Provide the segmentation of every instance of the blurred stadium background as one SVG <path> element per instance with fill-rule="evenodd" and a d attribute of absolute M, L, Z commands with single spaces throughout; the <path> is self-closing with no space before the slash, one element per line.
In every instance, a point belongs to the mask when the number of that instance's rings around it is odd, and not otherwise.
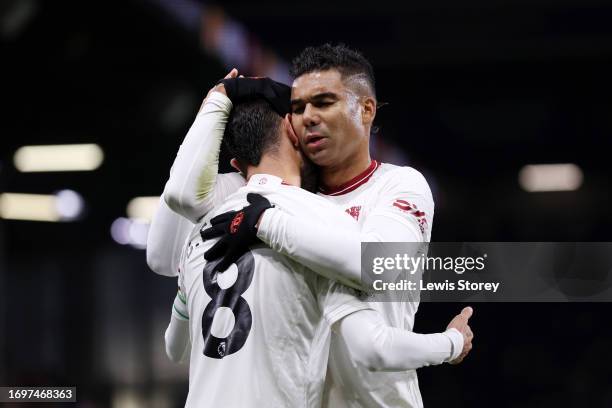
<path fill-rule="evenodd" d="M 399 3 L 382 0 L 359 6 L 351 2 L 201 2 L 193 0 L 135 0 L 119 2 L 4 0 L 0 6 L 3 110 L 0 133 L 0 385 L 76 385 L 80 407 L 182 407 L 187 390 L 187 368 L 167 362 L 163 349 L 163 336 L 175 290 L 174 280 L 153 275 L 146 265 L 144 247 L 152 197 L 159 196 L 176 151 L 208 89 L 233 66 L 248 75 L 267 75 L 288 83 L 287 64 L 303 46 L 342 41 L 364 52 L 376 68 L 378 100 L 389 103 L 378 112 L 379 133 L 372 143 L 374 158 L 415 167 L 427 175 L 437 205 L 432 239 L 439 241 L 608 241 L 612 223 L 609 181 L 612 125 L 612 4 L 596 0 L 436 1 Z M 612 407 L 610 303 L 532 304 L 474 304 L 475 350 L 462 366 L 420 369 L 421 390 L 427 407 Z M 416 331 L 440 331 L 461 305 L 423 304 L 417 318 Z M 87 144 L 80 150 L 41 152 L 23 146 Z M 77 171 L 48 171 L 55 166 L 88 169 Z M 532 167 L 544 164 L 565 164 L 558 167 Z"/>

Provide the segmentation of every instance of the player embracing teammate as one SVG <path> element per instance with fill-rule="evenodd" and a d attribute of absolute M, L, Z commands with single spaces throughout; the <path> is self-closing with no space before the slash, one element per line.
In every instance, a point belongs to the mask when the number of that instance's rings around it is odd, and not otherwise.
<path fill-rule="evenodd" d="M 369 138 L 377 107 L 373 69 L 362 55 L 344 46 L 324 45 L 305 49 L 293 62 L 292 73 L 295 79 L 291 91 L 291 112 L 286 118 L 304 155 L 319 168 L 319 196 L 334 204 L 354 219 L 356 230 L 336 226 L 333 222 L 323 223 L 313 217 L 301 216 L 300 206 L 306 203 L 288 202 L 275 208 L 262 204 L 265 194 L 256 198 L 257 202 L 235 210 L 205 225 L 202 238 L 221 238 L 207 257 L 221 271 L 241 260 L 249 246 L 261 241 L 277 252 L 319 274 L 347 285 L 360 288 L 360 242 L 421 242 L 430 240 L 434 209 L 433 200 L 427 182 L 418 171 L 372 160 L 369 151 Z M 203 105 L 216 119 L 202 124 L 196 120 L 179 151 L 163 196 L 169 207 L 194 223 L 198 223 L 246 182 L 239 174 L 217 174 L 219 148 L 232 106 L 214 88 Z M 422 403 L 415 369 L 389 372 L 374 372 L 362 364 L 356 363 L 352 353 L 354 349 L 338 331 L 332 331 L 323 405 L 333 407 L 421 407 Z M 166 223 L 175 227 L 164 245 L 149 239 L 148 260 L 154 270 L 172 275 L 176 267 L 176 247 L 188 234 L 184 232 L 194 226 L 182 220 Z M 403 302 L 369 302 L 368 307 L 382 316 L 389 326 L 404 331 L 412 331 L 419 299 L 408 299 Z M 470 350 L 473 336 L 468 324 L 472 309 L 467 308 L 449 324 L 462 333 L 462 349 L 453 362 L 460 362 Z M 239 211 L 250 223 L 235 222 Z M 152 228 L 152 237 L 160 224 L 156 220 Z M 229 76 L 236 77 L 235 69 Z"/>

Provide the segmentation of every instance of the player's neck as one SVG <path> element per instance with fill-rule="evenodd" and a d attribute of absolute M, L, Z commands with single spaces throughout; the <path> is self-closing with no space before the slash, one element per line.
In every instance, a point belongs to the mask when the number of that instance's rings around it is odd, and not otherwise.
<path fill-rule="evenodd" d="M 359 154 L 355 157 L 346 159 L 337 165 L 321 167 L 320 174 L 322 184 L 325 188 L 330 190 L 351 180 L 367 170 L 372 161 L 369 150 Z"/>
<path fill-rule="evenodd" d="M 247 171 L 247 181 L 252 175 L 259 174 L 269 174 L 281 178 L 286 183 L 295 186 L 301 186 L 301 180 L 299 168 L 293 163 L 289 163 L 289 161 L 283 161 L 272 155 L 263 155 L 259 165 L 255 166 L 248 166 Z"/>

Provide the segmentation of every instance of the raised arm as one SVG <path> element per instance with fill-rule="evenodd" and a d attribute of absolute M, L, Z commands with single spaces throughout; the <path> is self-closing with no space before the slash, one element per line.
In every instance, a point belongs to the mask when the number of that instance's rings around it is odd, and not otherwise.
<path fill-rule="evenodd" d="M 195 223 L 212 209 L 215 205 L 225 197 L 219 197 L 218 193 L 226 190 L 215 188 L 216 183 L 224 179 L 218 179 L 218 164 L 220 147 L 228 117 L 232 107 L 231 101 L 222 93 L 215 91 L 208 96 L 184 140 L 180 148 L 173 164 L 171 175 L 164 189 L 163 196 L 169 207 L 174 211 Z"/>
<path fill-rule="evenodd" d="M 178 259 L 185 239 L 195 223 L 216 205 L 244 184 L 244 178 L 237 173 L 218 174 L 218 156 L 227 118 L 232 106 L 231 102 L 224 94 L 223 84 L 216 86 L 209 91 L 195 120 L 184 140 L 175 159 L 156 214 L 153 219 L 149 231 L 147 246 L 147 263 L 152 270 L 161 275 L 176 276 L 178 267 Z M 233 69 L 225 78 L 234 77 L 238 74 Z"/>
<path fill-rule="evenodd" d="M 226 197 L 244 184 L 244 179 L 237 173 L 231 173 L 224 175 L 218 175 L 219 152 L 228 118 L 232 108 L 232 103 L 226 95 L 224 85 L 218 84 L 210 90 L 190 129 L 184 139 L 173 164 L 171 175 L 164 189 L 163 197 L 170 208 L 195 223 L 207 214 L 214 206 L 223 202 Z M 234 68 L 225 78 L 233 78 L 237 76 L 237 72 Z"/>

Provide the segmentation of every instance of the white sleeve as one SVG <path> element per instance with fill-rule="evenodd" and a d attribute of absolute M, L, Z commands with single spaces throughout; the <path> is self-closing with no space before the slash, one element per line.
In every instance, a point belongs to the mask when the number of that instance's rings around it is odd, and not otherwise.
<path fill-rule="evenodd" d="M 230 173 L 223 175 L 218 175 L 219 152 L 226 124 L 233 104 L 226 96 L 219 92 L 212 92 L 206 99 L 201 110 L 197 115 L 180 148 L 173 164 L 170 178 L 165 187 L 163 195 L 166 202 L 171 209 L 196 223 L 216 205 L 222 202 L 225 197 L 244 185 L 244 179 L 237 173 Z"/>
<path fill-rule="evenodd" d="M 441 333 L 425 334 L 420 334 L 388 326 L 378 312 L 371 310 L 362 310 L 347 316 L 334 325 L 333 329 L 342 337 L 353 360 L 373 371 L 403 371 L 451 361 L 458 357 L 463 347 L 463 338 L 460 332 L 453 328 Z"/>
<path fill-rule="evenodd" d="M 372 309 L 369 304 L 359 299 L 357 292 L 353 289 L 334 281 L 315 275 L 316 279 L 316 285 L 315 294 L 318 304 L 323 316 L 330 326 L 349 315 L 361 310 Z"/>
<path fill-rule="evenodd" d="M 166 353 L 172 362 L 181 362 L 188 353 L 190 346 L 188 310 L 186 306 L 186 301 L 180 290 L 179 290 L 173 304 L 170 323 L 165 333 L 165 343 Z"/>
<path fill-rule="evenodd" d="M 164 201 L 160 197 L 160 203 L 151 223 L 148 234 L 147 241 L 146 255 L 147 263 L 152 270 L 158 274 L 168 276 L 177 276 L 180 257 L 186 239 L 194 226 L 190 221 L 171 210 Z"/>
<path fill-rule="evenodd" d="M 273 249 L 288 256 L 318 273 L 328 278 L 340 281 L 344 284 L 360 289 L 369 290 L 361 279 L 361 242 L 422 242 L 429 239 L 433 212 L 433 200 L 425 179 L 421 176 L 414 182 L 414 174 L 409 182 L 401 178 L 390 178 L 381 191 L 380 197 L 365 222 L 360 232 L 343 228 L 315 219 L 306 219 L 290 215 L 277 208 L 266 210 L 263 215 L 256 235 Z M 291 212 L 299 215 L 299 207 Z"/>

